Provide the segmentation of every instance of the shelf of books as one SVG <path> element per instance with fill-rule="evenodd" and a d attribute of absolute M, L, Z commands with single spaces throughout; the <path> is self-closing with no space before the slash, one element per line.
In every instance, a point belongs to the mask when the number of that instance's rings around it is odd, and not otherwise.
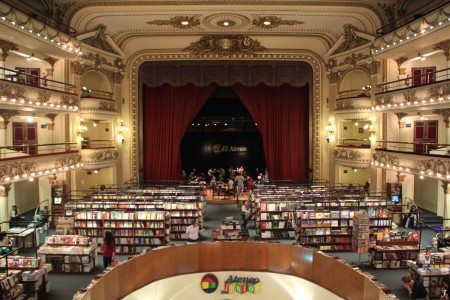
<path fill-rule="evenodd" d="M 429 298 L 439 298 L 441 294 L 442 279 L 448 279 L 449 275 L 450 261 L 450 252 L 439 252 L 437 253 L 422 253 L 418 254 L 416 262 L 412 261 L 408 262 L 410 273 L 412 278 L 416 280 L 421 280 L 428 291 Z"/>
<path fill-rule="evenodd" d="M 374 268 L 381 269 L 387 269 L 408 268 L 409 261 L 415 261 L 420 251 L 418 233 L 416 232 L 412 232 L 393 230 L 392 231 L 386 230 L 387 231 L 377 233 L 377 237 L 376 244 L 371 245 L 369 251 L 369 261 Z"/>
<path fill-rule="evenodd" d="M 35 258 L 20 256 L 8 256 L 8 258 L 4 257 L 0 259 L 0 268 L 6 271 L 0 274 L 0 287 L 2 299 L 45 299 L 45 294 L 49 292 L 48 274 L 51 270 L 51 265 L 43 263 L 40 258 Z"/>
<path fill-rule="evenodd" d="M 191 201 L 192 202 L 184 201 L 174 201 L 170 202 L 166 202 L 164 206 L 165 211 L 170 215 L 170 240 L 186 240 L 186 236 L 185 234 L 187 227 L 195 221 L 199 222 L 199 229 L 203 227 L 202 225 L 200 228 L 200 224 L 202 224 L 202 210 L 199 206 L 197 202 Z"/>
<path fill-rule="evenodd" d="M 227 217 L 222 221 L 219 229 L 212 230 L 212 236 L 214 241 L 237 241 L 248 240 L 249 236 L 248 230 L 241 227 L 241 221 L 235 220 L 231 217 Z"/>
<path fill-rule="evenodd" d="M 96 245 L 91 245 L 88 237 L 77 235 L 53 235 L 45 237 L 45 243 L 37 251 L 43 262 L 47 263 L 52 265 L 52 272 L 67 273 L 88 273 L 95 267 L 97 258 Z"/>
<path fill-rule="evenodd" d="M 116 252 L 119 254 L 139 253 L 148 248 L 160 246 L 166 244 L 166 234 L 167 230 L 164 210 L 160 211 L 137 211 L 133 212 L 119 211 L 83 211 L 75 213 L 75 233 L 81 235 L 91 237 L 93 243 L 99 246 L 103 243 L 103 237 L 106 231 L 111 231 L 115 238 L 116 246 Z"/>
<path fill-rule="evenodd" d="M 354 213 L 353 220 L 353 232 L 352 245 L 354 251 L 360 254 L 368 252 L 369 246 L 369 238 L 370 220 L 366 211 L 364 210 L 360 210 Z"/>
<path fill-rule="evenodd" d="M 294 239 L 295 235 L 294 227 L 292 223 L 294 220 L 293 214 L 288 211 L 288 206 L 287 202 L 268 202 L 264 201 L 260 203 L 259 226 L 260 232 L 260 236 L 262 240 L 278 239 Z"/>

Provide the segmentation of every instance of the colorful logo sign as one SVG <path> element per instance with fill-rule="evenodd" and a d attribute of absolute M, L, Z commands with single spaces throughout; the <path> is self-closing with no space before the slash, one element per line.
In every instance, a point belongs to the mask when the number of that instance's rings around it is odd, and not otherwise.
<path fill-rule="evenodd" d="M 218 287 L 218 280 L 216 276 L 212 274 L 208 274 L 204 275 L 201 281 L 201 286 L 202 290 L 206 293 L 211 293 L 215 292 Z"/>
<path fill-rule="evenodd" d="M 240 294 L 245 294 L 243 293 L 249 292 L 253 294 L 256 294 L 260 292 L 261 288 L 261 283 L 258 278 L 248 277 L 242 277 L 234 276 L 234 277 L 230 275 L 226 281 L 225 282 L 224 290 L 222 293 L 232 294 L 232 293 L 236 292 Z"/>

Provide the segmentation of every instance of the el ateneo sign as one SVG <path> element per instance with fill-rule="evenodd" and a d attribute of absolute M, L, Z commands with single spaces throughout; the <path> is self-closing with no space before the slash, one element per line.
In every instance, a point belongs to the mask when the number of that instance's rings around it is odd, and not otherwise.
<path fill-rule="evenodd" d="M 217 155 L 222 154 L 220 153 L 237 152 L 247 152 L 247 147 L 241 147 L 237 146 L 225 145 L 215 144 L 213 147 L 213 153 Z"/>

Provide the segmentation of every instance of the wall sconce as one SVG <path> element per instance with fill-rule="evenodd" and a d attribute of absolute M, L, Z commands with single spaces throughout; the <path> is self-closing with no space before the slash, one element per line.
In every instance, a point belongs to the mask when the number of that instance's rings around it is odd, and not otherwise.
<path fill-rule="evenodd" d="M 333 123 L 329 120 L 325 128 L 327 131 L 327 135 L 326 140 L 327 138 L 327 143 L 329 143 L 331 139 L 332 141 L 334 137 L 334 128 Z"/>
<path fill-rule="evenodd" d="M 83 123 L 83 118 L 82 120 L 81 118 L 80 123 L 78 127 L 76 132 L 78 136 L 79 134 L 79 140 L 81 141 L 85 140 L 84 139 L 81 135 L 86 131 L 88 130 L 87 126 Z"/>
<path fill-rule="evenodd" d="M 121 120 L 120 123 L 119 127 L 117 131 L 117 139 L 123 143 L 125 142 L 125 140 L 124 133 L 129 130 L 128 129 L 125 125 L 123 120 Z"/>

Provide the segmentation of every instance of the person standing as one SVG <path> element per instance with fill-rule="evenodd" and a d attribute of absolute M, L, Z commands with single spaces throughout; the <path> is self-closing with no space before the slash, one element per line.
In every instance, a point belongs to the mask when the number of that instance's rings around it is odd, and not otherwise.
<path fill-rule="evenodd" d="M 370 184 L 368 181 L 366 181 L 364 187 L 364 194 L 368 196 L 370 196 L 370 190 L 369 192 Z"/>
<path fill-rule="evenodd" d="M 200 240 L 199 231 L 198 221 L 196 218 L 191 225 L 186 228 L 186 237 L 189 242 L 196 242 Z"/>
<path fill-rule="evenodd" d="M 247 223 L 251 216 L 251 213 L 248 206 L 246 201 L 244 201 L 241 207 L 241 213 L 243 221 L 243 229 L 247 229 L 246 228 Z"/>
<path fill-rule="evenodd" d="M 403 284 L 407 290 L 410 298 L 414 299 L 412 300 L 417 300 L 421 299 L 425 300 L 429 300 L 427 291 L 423 284 L 418 280 L 414 280 L 409 276 L 403 276 L 402 279 Z"/>
<path fill-rule="evenodd" d="M 237 187 L 237 191 L 238 195 L 239 195 L 243 194 L 244 190 L 244 183 L 245 179 L 243 175 L 239 173 L 238 174 L 235 178 L 235 180 Z"/>
<path fill-rule="evenodd" d="M 106 269 L 112 262 L 115 258 L 116 246 L 113 234 L 109 231 L 106 231 L 105 234 L 102 245 L 103 260 L 104 268 Z"/>

